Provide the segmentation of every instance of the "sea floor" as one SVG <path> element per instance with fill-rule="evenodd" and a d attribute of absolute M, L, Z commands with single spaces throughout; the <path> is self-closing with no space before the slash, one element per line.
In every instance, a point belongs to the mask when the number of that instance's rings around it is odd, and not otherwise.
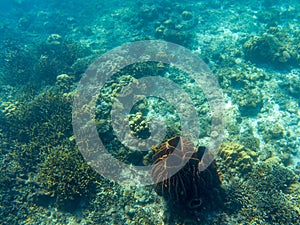
<path fill-rule="evenodd" d="M 46 3 L 27 0 L 14 0 L 0 4 L 0 50 L 1 54 L 0 75 L 0 224 L 216 224 L 273 224 L 300 224 L 300 125 L 300 3 L 296 1 L 217 1 L 104 1 L 50 1 Z M 179 210 L 156 193 L 153 185 L 141 186 L 133 177 L 125 186 L 95 172 L 78 149 L 72 126 L 75 90 L 88 66 L 109 51 L 126 43 L 145 40 L 162 40 L 183 46 L 202 59 L 218 82 L 223 94 L 225 122 L 224 139 L 216 159 L 224 194 L 222 203 L 213 206 Z M 145 76 L 161 76 L 174 81 L 187 93 L 195 104 L 195 110 L 200 119 L 198 145 L 209 143 L 211 122 L 210 107 L 202 91 L 193 79 L 186 74 L 162 63 L 141 64 L 126 67 L 103 86 L 95 103 L 95 124 L 100 137 L 111 155 L 128 164 L 143 166 L 151 164 L 152 150 L 142 153 L 123 145 L 116 137 L 112 127 L 111 109 L 116 96 L 124 87 Z M 140 138 L 149 137 L 149 117 L 155 118 L 166 123 L 168 138 L 181 133 L 180 116 L 176 108 L 160 99 L 150 98 L 137 103 L 124 120 L 129 122 L 132 134 Z M 182 101 L 183 96 L 175 96 L 175 100 Z M 180 107 L 187 107 L 187 102 L 181 102 Z M 168 90 L 161 84 L 161 92 Z"/>

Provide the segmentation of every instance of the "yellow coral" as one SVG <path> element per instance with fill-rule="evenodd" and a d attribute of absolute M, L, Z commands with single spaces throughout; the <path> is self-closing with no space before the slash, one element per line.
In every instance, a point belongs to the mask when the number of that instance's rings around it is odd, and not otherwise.
<path fill-rule="evenodd" d="M 0 106 L 0 110 L 2 110 L 2 112 L 5 116 L 6 118 L 10 118 L 14 116 L 17 111 L 17 106 L 18 108 L 19 102 L 17 101 L 15 102 L 2 102 L 2 104 Z"/>
<path fill-rule="evenodd" d="M 234 172 L 240 172 L 241 174 L 245 174 L 251 171 L 253 163 L 257 160 L 257 153 L 235 142 L 225 142 L 221 145 L 220 150 L 220 155 L 222 159 L 223 163 L 225 169 L 226 168 L 227 171 L 228 169 Z"/>

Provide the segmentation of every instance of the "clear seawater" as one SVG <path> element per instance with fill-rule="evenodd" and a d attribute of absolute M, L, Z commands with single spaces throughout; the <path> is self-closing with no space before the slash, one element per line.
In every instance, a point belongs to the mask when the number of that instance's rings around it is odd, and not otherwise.
<path fill-rule="evenodd" d="M 0 224 L 218 224 L 274 224 L 283 225 L 300 224 L 300 107 L 300 2 L 296 0 L 235 1 L 231 0 L 193 1 L 166 0 L 162 1 L 75 0 L 0 0 L 0 220 Z M 154 151 L 158 151 L 160 144 L 178 135 L 182 136 L 189 130 L 193 145 L 210 147 L 209 143 L 222 135 L 221 145 L 213 149 L 221 187 L 206 190 L 210 198 L 190 187 L 203 188 L 191 178 L 195 171 L 184 170 L 181 189 L 176 189 L 180 183 L 168 184 L 180 193 L 164 190 L 174 197 L 160 196 L 156 184 L 138 179 L 150 172 L 142 169 L 152 165 Z M 82 139 L 78 126 L 82 126 L 84 131 L 96 130 L 99 139 L 109 154 L 105 155 L 83 150 L 82 146 L 98 145 L 98 141 Z M 223 105 L 220 121 L 214 120 L 214 107 L 210 102 L 219 97 Z M 181 71 L 185 67 L 207 72 L 215 83 L 208 82 L 193 70 Z M 97 67 L 99 78 L 89 80 L 90 86 L 85 83 L 84 76 L 95 72 Z M 87 94 L 99 86 L 93 101 L 85 96 L 78 97 L 77 92 Z M 193 190 L 188 200 L 175 201 L 185 190 Z M 196 63 L 185 58 L 187 53 L 197 57 Z M 77 107 L 76 99 L 84 102 L 83 107 Z M 118 162 L 123 162 L 127 169 L 120 169 Z M 84 112 L 91 112 L 91 118 L 83 116 Z M 159 41 L 158 49 L 150 40 Z M 198 154 L 193 162 L 202 159 Z M 141 88 L 141 92 L 134 88 L 134 84 Z M 117 64 L 123 64 L 118 71 Z M 191 207 L 192 201 L 198 207 Z M 110 69 L 114 72 L 108 77 Z"/>

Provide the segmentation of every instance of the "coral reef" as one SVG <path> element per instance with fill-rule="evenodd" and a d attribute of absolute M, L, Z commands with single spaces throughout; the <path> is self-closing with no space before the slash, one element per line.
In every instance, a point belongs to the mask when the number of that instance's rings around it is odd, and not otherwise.
<path fill-rule="evenodd" d="M 129 125 L 134 135 L 140 138 L 146 139 L 146 138 L 150 136 L 149 125 L 145 117 L 146 116 L 143 116 L 141 112 L 135 113 L 137 114 L 132 115 L 129 121 Z"/>
<path fill-rule="evenodd" d="M 299 50 L 297 46 L 298 45 L 294 45 L 295 40 L 289 37 L 278 27 L 270 27 L 267 33 L 263 34 L 259 36 L 254 36 L 250 38 L 245 42 L 244 47 L 245 57 L 250 60 L 257 63 L 263 63 L 277 67 L 299 66 L 300 60 Z"/>
<path fill-rule="evenodd" d="M 6 50 L 3 60 L 6 62 L 1 66 L 3 73 L 1 76 L 2 83 L 14 86 L 27 85 L 29 82 L 41 85 L 42 84 L 53 84 L 55 81 L 57 76 L 63 73 L 68 73 L 78 79 L 83 72 L 85 71 L 87 64 L 80 66 L 73 66 L 73 64 L 78 64 L 78 60 L 87 56 L 91 57 L 92 53 L 88 48 L 76 42 L 64 38 L 57 34 L 52 34 L 45 40 L 39 40 L 36 45 L 21 46 L 18 44 L 14 44 L 13 41 L 6 43 Z M 38 80 L 41 82 L 36 82 Z"/>
<path fill-rule="evenodd" d="M 72 87 L 72 85 L 74 81 L 73 77 L 72 77 L 67 74 L 61 74 L 56 77 L 56 82 L 55 84 L 59 87 L 62 92 L 67 93 L 71 91 Z"/>
<path fill-rule="evenodd" d="M 288 188 L 297 182 L 297 176 L 290 170 L 279 164 L 277 160 L 266 160 L 265 162 L 261 162 L 255 165 L 250 173 L 245 180 L 234 179 L 229 190 L 231 196 L 227 196 L 232 205 L 232 213 L 234 214 L 238 213 L 237 221 L 249 221 L 249 224 L 253 223 L 260 224 L 298 224 L 300 210 L 297 201 L 290 201 L 291 196 L 287 192 Z"/>
<path fill-rule="evenodd" d="M 91 55 L 90 49 L 86 48 L 80 44 L 66 39 L 57 34 L 51 34 L 46 41 L 41 43 L 38 47 L 37 54 L 39 58 L 35 71 L 35 76 L 47 83 L 54 83 L 57 76 L 64 73 L 73 75 L 76 79 L 80 78 L 80 75 L 84 72 L 86 68 L 73 67 L 73 68 L 82 69 L 78 71 L 72 69 L 72 65 L 79 59 Z M 65 59 L 62 62 L 61 58 Z"/>
<path fill-rule="evenodd" d="M 285 79 L 283 79 L 279 82 L 279 86 L 286 92 L 290 95 L 298 99 L 300 95 L 300 71 L 298 70 L 292 70 L 291 72 L 284 76 Z"/>
<path fill-rule="evenodd" d="M 220 148 L 220 152 L 219 154 L 222 161 L 222 163 L 220 163 L 221 167 L 223 173 L 232 174 L 240 173 L 241 176 L 245 176 L 247 174 L 252 170 L 254 165 L 258 158 L 257 153 L 235 142 L 223 142 Z"/>
<path fill-rule="evenodd" d="M 240 107 L 240 111 L 243 116 L 254 116 L 258 114 L 262 107 L 263 101 L 263 96 L 260 89 L 259 91 L 259 89 L 249 85 L 240 90 L 240 92 L 238 96 L 236 96 L 236 99 L 237 103 Z"/>
<path fill-rule="evenodd" d="M 0 210 L 1 224 L 190 224 L 212 224 L 216 225 L 239 224 L 264 224 L 268 225 L 299 224 L 300 187 L 299 182 L 300 148 L 299 109 L 300 85 L 299 74 L 300 58 L 299 0 L 282 1 L 263 0 L 259 5 L 254 1 L 178 1 L 174 0 L 156 1 L 55 1 L 5 0 L 0 3 L 0 50 L 1 54 L 0 67 Z M 226 104 L 226 141 L 221 147 L 217 163 L 222 175 L 222 187 L 226 193 L 224 203 L 216 202 L 217 211 L 207 207 L 205 198 L 199 208 L 180 213 L 172 211 L 177 207 L 159 196 L 153 187 L 134 187 L 124 186 L 95 175 L 84 161 L 75 146 L 71 123 L 71 110 L 73 91 L 81 75 L 95 58 L 115 47 L 128 42 L 158 38 L 186 46 L 203 59 L 212 70 L 220 84 Z M 96 126 L 100 137 L 112 155 L 123 162 L 136 165 L 151 165 L 153 153 L 151 149 L 144 153 L 127 148 L 115 137 L 111 124 L 110 110 L 115 97 L 130 83 L 147 76 L 162 76 L 175 82 L 191 97 L 199 117 L 199 145 L 206 145 L 211 127 L 210 108 L 200 88 L 188 75 L 160 62 L 134 64 L 117 73 L 108 81 L 100 92 L 96 107 Z M 152 118 L 160 118 L 168 129 L 165 139 L 181 135 L 181 122 L 175 107 L 162 100 L 151 97 L 135 104 L 129 114 L 124 117 L 136 137 L 144 138 L 148 136 Z M 189 170 L 200 160 L 200 154 L 188 163 Z M 176 201 L 175 195 L 170 196 L 164 188 L 163 195 Z M 221 193 L 211 192 L 212 200 Z M 169 56 L 162 52 L 158 55 L 163 59 Z M 193 188 L 187 188 L 197 197 Z"/>
<path fill-rule="evenodd" d="M 266 142 L 275 141 L 284 138 L 285 135 L 288 135 L 284 128 L 279 121 L 263 121 L 259 123 L 258 126 L 259 131 L 264 131 L 263 134 L 263 138 L 264 138 Z"/>
<path fill-rule="evenodd" d="M 36 62 L 37 56 L 33 54 L 34 50 L 34 47 L 28 47 L 30 46 L 23 47 L 13 41 L 9 41 L 3 45 L 6 50 L 4 54 L 2 60 L 5 61 L 1 63 L 1 67 L 2 72 L 1 77 L 1 84 L 7 84 L 13 86 L 18 86 L 23 85 L 30 81 L 32 81 L 32 77 L 34 72 L 34 66 Z"/>
<path fill-rule="evenodd" d="M 193 16 L 191 12 L 184 11 L 182 14 L 182 19 L 180 20 L 168 19 L 162 22 L 155 30 L 155 36 L 158 38 L 164 39 L 164 40 L 178 44 L 188 46 L 192 43 L 194 36 L 193 38 L 193 33 L 190 32 L 190 30 L 197 22 L 193 17 Z"/>
<path fill-rule="evenodd" d="M 71 77 L 65 74 L 63 74 L 57 77 L 56 86 L 43 89 L 38 95 L 24 95 L 19 97 L 19 101 L 13 102 L 3 102 L 1 107 L 2 123 L 5 122 L 4 132 L 10 137 L 3 142 L 8 141 L 12 142 L 10 147 L 11 151 L 6 154 L 6 159 L 16 163 L 15 168 L 19 168 L 22 174 L 16 171 L 11 170 L 12 175 L 16 181 L 20 183 L 23 188 L 30 186 L 28 192 L 32 191 L 33 186 L 37 191 L 34 193 L 25 192 L 19 195 L 28 195 L 28 202 L 44 206 L 48 204 L 50 205 L 54 202 L 57 207 L 67 210 L 73 209 L 78 201 L 84 197 L 86 198 L 93 193 L 92 188 L 97 176 L 86 163 L 72 141 L 71 112 L 72 95 L 71 93 L 73 81 Z M 22 180 L 28 179 L 26 173 L 33 174 L 28 184 Z M 3 168 L 3 172 L 7 173 L 9 168 Z"/>
<path fill-rule="evenodd" d="M 44 161 L 41 165 L 36 179 L 41 186 L 44 194 L 53 198 L 55 198 L 55 203 L 59 208 L 68 209 L 75 209 L 81 198 L 89 196 L 94 193 L 95 183 L 97 176 L 96 172 L 93 171 L 90 166 L 87 165 L 78 149 L 76 148 L 74 143 L 68 142 L 66 142 L 52 148 Z"/>

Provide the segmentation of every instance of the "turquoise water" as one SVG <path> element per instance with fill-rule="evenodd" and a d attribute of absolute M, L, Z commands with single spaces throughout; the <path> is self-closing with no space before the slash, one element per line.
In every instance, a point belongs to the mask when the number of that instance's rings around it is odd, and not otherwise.
<path fill-rule="evenodd" d="M 299 138 L 300 110 L 300 3 L 296 1 L 230 1 L 96 1 L 67 1 L 1 0 L 0 5 L 0 141 L 0 224 L 221 224 L 300 224 L 300 142 Z M 168 153 L 163 148 L 169 148 L 178 135 L 190 140 L 177 145 L 174 164 L 166 160 Z M 180 170 L 162 184 L 157 178 L 173 165 Z M 214 154 L 212 160 L 204 152 L 205 147 Z M 203 158 L 208 160 L 204 172 L 201 162 Z M 92 139 L 92 131 L 96 133 L 96 139 Z M 153 164 L 163 172 L 158 173 Z M 165 163 L 159 168 L 158 161 Z M 182 154 L 185 149 L 191 154 Z M 102 146 L 108 154 L 101 152 Z"/>

